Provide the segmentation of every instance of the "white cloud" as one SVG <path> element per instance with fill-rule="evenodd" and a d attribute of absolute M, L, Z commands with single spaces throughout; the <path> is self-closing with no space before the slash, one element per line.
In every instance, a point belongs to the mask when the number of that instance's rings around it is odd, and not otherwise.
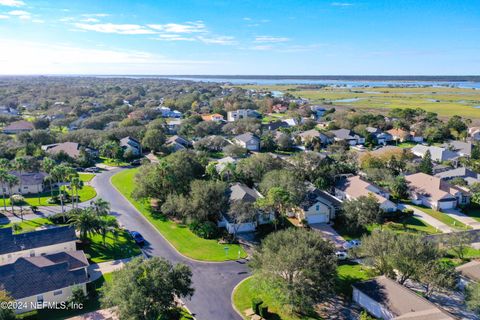
<path fill-rule="evenodd" d="M 344 7 L 352 6 L 353 5 L 352 3 L 340 2 L 333 2 L 332 1 L 331 6 Z"/>
<path fill-rule="evenodd" d="M 0 15 L 0 20 L 5 19 L 9 19 L 10 17 L 6 15 Z"/>
<path fill-rule="evenodd" d="M 243 20 L 247 21 L 251 21 L 252 19 L 249 17 L 244 17 Z"/>
<path fill-rule="evenodd" d="M 280 43 L 289 41 L 290 39 L 285 37 L 281 37 L 265 36 L 257 36 L 254 41 L 254 42 L 259 43 Z"/>
<path fill-rule="evenodd" d="M 196 41 L 196 39 L 192 37 L 187 37 L 175 34 L 161 34 L 156 38 L 151 38 L 155 40 L 166 41 Z"/>
<path fill-rule="evenodd" d="M 206 27 L 202 21 L 198 21 L 196 22 L 189 22 L 182 24 L 173 23 L 163 24 L 150 24 L 147 26 L 160 32 L 177 34 L 180 33 L 204 33 L 207 31 Z"/>
<path fill-rule="evenodd" d="M 4 45 L 0 51 L 0 74 L 7 74 L 160 74 L 184 72 L 220 63 L 219 61 L 211 61 L 171 59 L 164 56 L 147 52 L 110 49 L 87 48 L 65 45 L 31 42 L 7 39 L 0 39 L 0 43 Z"/>
<path fill-rule="evenodd" d="M 150 34 L 154 34 L 155 31 L 146 28 L 140 25 L 134 24 L 114 24 L 110 23 L 100 24 L 75 23 L 74 26 L 82 30 L 94 31 L 102 33 L 109 33 L 129 35 Z"/>
<path fill-rule="evenodd" d="M 4 6 L 17 7 L 24 6 L 25 4 L 25 2 L 18 0 L 0 0 L 0 5 Z"/>
<path fill-rule="evenodd" d="M 237 42 L 234 37 L 228 36 L 221 36 L 207 37 L 201 36 L 197 38 L 202 42 L 206 44 L 210 44 L 227 45 L 233 45 L 237 44 Z"/>
<path fill-rule="evenodd" d="M 8 12 L 8 14 L 12 16 L 18 17 L 18 18 L 23 20 L 27 20 L 31 19 L 31 14 L 29 12 L 21 10 L 13 10 Z"/>
<path fill-rule="evenodd" d="M 39 19 L 33 19 L 32 22 L 35 23 L 45 23 L 45 20 Z"/>
<path fill-rule="evenodd" d="M 265 51 L 269 51 L 274 49 L 274 47 L 270 45 L 259 45 L 251 47 L 252 50 Z"/>
<path fill-rule="evenodd" d="M 81 20 L 83 22 L 99 22 L 100 20 L 96 18 L 86 18 Z"/>
<path fill-rule="evenodd" d="M 104 13 L 95 13 L 91 14 L 82 14 L 82 16 L 87 17 L 106 17 L 110 16 L 110 14 Z"/>

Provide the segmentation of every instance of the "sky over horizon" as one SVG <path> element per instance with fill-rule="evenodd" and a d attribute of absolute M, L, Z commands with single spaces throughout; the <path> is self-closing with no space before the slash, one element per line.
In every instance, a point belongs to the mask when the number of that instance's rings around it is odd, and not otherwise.
<path fill-rule="evenodd" d="M 0 74 L 105 74 L 180 75 L 184 74 L 235 75 L 480 75 L 480 0 L 426 0 L 418 1 L 364 0 L 338 1 L 308 0 L 300 1 L 270 0 L 260 1 L 182 0 L 170 1 L 84 0 L 80 1 L 14 0 L 0 0 Z"/>

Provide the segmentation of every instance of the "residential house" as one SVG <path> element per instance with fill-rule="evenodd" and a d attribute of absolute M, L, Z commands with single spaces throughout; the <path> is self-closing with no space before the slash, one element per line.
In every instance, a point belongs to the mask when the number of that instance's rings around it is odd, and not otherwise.
<path fill-rule="evenodd" d="M 434 176 L 435 175 L 442 172 L 448 171 L 452 169 L 452 167 L 448 165 L 439 164 L 435 164 L 432 168 L 432 172 Z"/>
<path fill-rule="evenodd" d="M 305 221 L 309 224 L 328 223 L 335 217 L 336 210 L 341 206 L 341 200 L 336 198 L 324 191 L 320 190 L 309 183 L 307 186 L 307 192 L 305 197 L 301 204 L 297 207 L 292 209 L 293 210 L 287 214 L 290 216 L 295 216 L 300 221 Z"/>
<path fill-rule="evenodd" d="M 410 132 L 410 140 L 413 142 L 418 143 L 422 143 L 424 142 L 424 138 L 422 134 L 418 131 L 412 130 Z"/>
<path fill-rule="evenodd" d="M 258 211 L 256 218 L 250 221 L 240 222 L 242 223 L 236 223 L 234 218 L 227 213 L 229 212 L 224 212 L 222 220 L 217 224 L 221 227 L 225 227 L 230 234 L 237 233 L 250 232 L 255 231 L 256 227 L 261 224 L 265 224 L 270 222 L 272 218 L 271 214 L 266 214 L 260 211 Z M 229 199 L 230 203 L 237 201 L 243 201 L 253 203 L 258 199 L 263 197 L 258 191 L 247 186 L 241 183 L 235 183 L 229 187 L 228 191 Z"/>
<path fill-rule="evenodd" d="M 376 318 L 388 320 L 393 319 L 426 320 L 454 320 L 456 318 L 426 299 L 411 290 L 392 280 L 384 276 L 380 276 L 373 279 L 353 284 L 352 299 Z"/>
<path fill-rule="evenodd" d="M 473 143 L 469 141 L 463 141 L 453 140 L 447 142 L 442 145 L 442 147 L 455 152 L 460 156 L 463 157 L 471 157 L 473 147 Z"/>
<path fill-rule="evenodd" d="M 8 134 L 18 134 L 23 132 L 27 132 L 31 131 L 35 129 L 33 123 L 28 121 L 22 120 L 18 121 L 16 121 L 11 123 L 3 128 L 3 133 Z"/>
<path fill-rule="evenodd" d="M 157 107 L 157 110 L 159 110 L 163 118 L 180 118 L 182 117 L 182 113 L 180 111 L 174 110 L 169 109 L 171 108 L 160 106 L 162 107 Z"/>
<path fill-rule="evenodd" d="M 182 123 L 182 121 L 181 119 L 178 119 L 174 120 L 167 120 L 166 125 L 167 133 L 173 135 L 177 134 L 180 127 Z"/>
<path fill-rule="evenodd" d="M 228 122 L 232 122 L 236 121 L 240 119 L 249 118 L 259 118 L 260 114 L 255 110 L 249 109 L 240 109 L 233 111 L 229 111 L 227 114 L 227 120 Z"/>
<path fill-rule="evenodd" d="M 10 188 L 6 185 L 2 185 L 0 189 L 0 195 L 4 194 L 9 196 L 13 194 L 23 194 L 21 195 L 40 193 L 44 191 L 44 181 L 47 175 L 46 173 L 40 172 L 27 172 L 11 171 L 10 174 L 16 176 L 19 182 L 15 185 Z"/>
<path fill-rule="evenodd" d="M 217 160 L 215 165 L 215 169 L 217 173 L 221 173 L 225 168 L 228 164 L 235 164 L 239 161 L 238 160 L 232 157 L 228 156 Z"/>
<path fill-rule="evenodd" d="M 475 183 L 480 183 L 480 175 L 472 170 L 469 169 L 465 167 L 461 167 L 449 170 L 440 172 L 434 175 L 437 177 L 441 179 L 447 181 L 456 178 L 460 178 L 464 179 L 467 183 L 469 185 L 471 185 Z"/>
<path fill-rule="evenodd" d="M 3 115 L 18 116 L 19 114 L 18 110 L 7 106 L 2 105 L 1 107 L 0 105 L 0 114 Z"/>
<path fill-rule="evenodd" d="M 125 137 L 120 140 L 120 146 L 124 151 L 125 153 L 128 149 L 134 156 L 140 156 L 142 153 L 142 147 L 140 142 L 134 138 L 129 136 Z"/>
<path fill-rule="evenodd" d="M 201 116 L 203 121 L 210 121 L 219 122 L 224 121 L 224 116 L 220 114 L 216 113 L 217 114 L 213 114 L 203 115 Z"/>
<path fill-rule="evenodd" d="M 411 139 L 411 135 L 408 131 L 401 129 L 391 129 L 385 132 L 389 134 L 392 136 L 392 140 L 399 142 L 405 142 L 410 140 Z"/>
<path fill-rule="evenodd" d="M 311 129 L 300 133 L 297 135 L 300 139 L 303 144 L 308 143 L 315 139 L 317 139 L 324 145 L 330 143 L 331 143 L 332 139 L 325 134 L 315 129 Z"/>
<path fill-rule="evenodd" d="M 365 138 L 362 137 L 355 133 L 351 130 L 347 129 L 339 129 L 337 130 L 333 130 L 329 131 L 329 134 L 333 136 L 334 141 L 343 141 L 347 142 L 351 146 L 365 143 Z"/>
<path fill-rule="evenodd" d="M 480 260 L 473 260 L 469 262 L 456 267 L 456 271 L 460 274 L 459 285 L 460 288 L 465 288 L 468 284 L 473 283 L 479 283 L 480 281 Z"/>
<path fill-rule="evenodd" d="M 186 149 L 192 146 L 192 143 L 188 140 L 180 136 L 176 135 L 173 136 L 167 139 L 165 145 L 169 148 L 174 152 Z"/>
<path fill-rule="evenodd" d="M 280 104 L 277 104 L 272 107 L 272 112 L 279 113 L 284 113 L 288 110 L 288 106 Z"/>
<path fill-rule="evenodd" d="M 327 110 L 323 107 L 318 105 L 313 105 L 309 107 L 312 112 L 312 115 L 314 119 L 319 119 L 325 114 Z"/>
<path fill-rule="evenodd" d="M 469 128 L 468 129 L 468 134 L 471 139 L 475 141 L 480 141 L 480 127 L 471 127 Z"/>
<path fill-rule="evenodd" d="M 265 124 L 262 124 L 262 130 L 275 131 L 281 128 L 288 128 L 289 126 L 289 124 L 287 122 L 279 120 L 280 121 L 276 121 Z"/>
<path fill-rule="evenodd" d="M 335 186 L 335 196 L 341 200 L 347 200 L 356 199 L 361 196 L 367 196 L 372 195 L 376 198 L 379 203 L 381 209 L 386 212 L 393 212 L 398 209 L 396 204 L 389 200 L 390 196 L 388 192 L 385 190 L 364 180 L 359 176 L 345 176 L 338 180 Z"/>
<path fill-rule="evenodd" d="M 288 124 L 289 127 L 294 127 L 303 123 L 303 120 L 300 120 L 300 121 L 297 119 L 291 118 L 287 118 L 289 119 L 283 119 L 282 121 Z"/>
<path fill-rule="evenodd" d="M 371 127 L 367 127 L 366 130 L 373 138 L 374 139 L 376 144 L 381 145 L 385 145 L 389 142 L 393 140 L 393 138 L 391 134 L 384 132 L 378 128 Z"/>
<path fill-rule="evenodd" d="M 415 145 L 415 146 L 411 148 L 411 152 L 415 155 L 419 157 L 423 158 L 428 151 L 430 152 L 431 158 L 434 161 L 440 163 L 445 161 L 454 160 L 458 158 L 459 154 L 454 151 L 445 148 L 434 146 L 419 145 Z"/>
<path fill-rule="evenodd" d="M 59 143 L 47 145 L 42 145 L 41 149 L 52 155 L 56 155 L 62 152 L 74 159 L 78 158 L 81 154 L 82 149 L 83 150 L 88 153 L 93 157 L 98 157 L 98 150 L 84 146 L 78 143 L 74 142 L 62 142 L 64 143 Z"/>
<path fill-rule="evenodd" d="M 14 262 L 0 266 L 0 286 L 22 307 L 16 310 L 17 314 L 28 312 L 37 309 L 41 309 L 45 307 L 43 304 L 51 305 L 55 303 L 59 304 L 66 302 L 72 297 L 74 288 L 81 288 L 86 296 L 87 292 L 86 285 L 88 281 L 88 277 L 87 268 L 89 264 L 83 251 L 71 251 L 69 252 L 62 252 L 40 256 L 24 257 L 18 259 Z"/>
<path fill-rule="evenodd" d="M 409 185 L 411 199 L 416 204 L 420 204 L 432 208 L 436 210 L 453 209 L 460 205 L 467 205 L 470 201 L 470 194 L 465 190 L 459 187 L 450 184 L 440 178 L 423 173 L 415 173 L 417 174 L 412 174 L 405 177 Z"/>
<path fill-rule="evenodd" d="M 232 141 L 237 144 L 250 151 L 260 151 L 260 138 L 255 135 L 251 133 L 248 132 L 243 134 L 235 136 Z"/>
<path fill-rule="evenodd" d="M 54 227 L 46 229 L 29 232 L 14 234 L 11 227 L 0 229 L 0 265 L 9 264 L 15 262 L 18 258 L 40 256 L 47 254 L 57 253 L 63 251 L 76 251 L 76 237 L 74 228 L 67 226 L 63 226 L 61 227 Z"/>

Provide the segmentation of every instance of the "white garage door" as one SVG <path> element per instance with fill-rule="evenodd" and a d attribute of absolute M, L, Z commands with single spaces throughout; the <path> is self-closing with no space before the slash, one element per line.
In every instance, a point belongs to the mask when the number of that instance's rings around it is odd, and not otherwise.
<path fill-rule="evenodd" d="M 444 202 L 438 202 L 439 208 L 440 209 L 450 209 L 455 208 L 456 202 L 457 201 L 448 201 Z"/>
<path fill-rule="evenodd" d="M 307 220 L 309 224 L 320 223 L 327 223 L 328 221 L 328 217 L 325 215 L 311 215 L 309 216 L 308 216 Z"/>

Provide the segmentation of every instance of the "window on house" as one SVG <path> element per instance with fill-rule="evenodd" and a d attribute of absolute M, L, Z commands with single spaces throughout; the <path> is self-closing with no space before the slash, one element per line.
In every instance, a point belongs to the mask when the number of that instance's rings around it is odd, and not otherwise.
<path fill-rule="evenodd" d="M 37 303 L 42 304 L 44 304 L 42 303 L 44 302 L 43 295 L 38 295 L 37 298 Z"/>
<path fill-rule="evenodd" d="M 35 251 L 33 250 L 31 251 L 30 252 L 30 257 L 35 257 Z"/>
<path fill-rule="evenodd" d="M 53 294 L 54 296 L 61 295 L 62 294 L 62 290 L 56 290 L 58 291 L 54 291 Z"/>
<path fill-rule="evenodd" d="M 316 210 L 319 211 L 320 207 L 320 205 L 316 205 Z"/>

